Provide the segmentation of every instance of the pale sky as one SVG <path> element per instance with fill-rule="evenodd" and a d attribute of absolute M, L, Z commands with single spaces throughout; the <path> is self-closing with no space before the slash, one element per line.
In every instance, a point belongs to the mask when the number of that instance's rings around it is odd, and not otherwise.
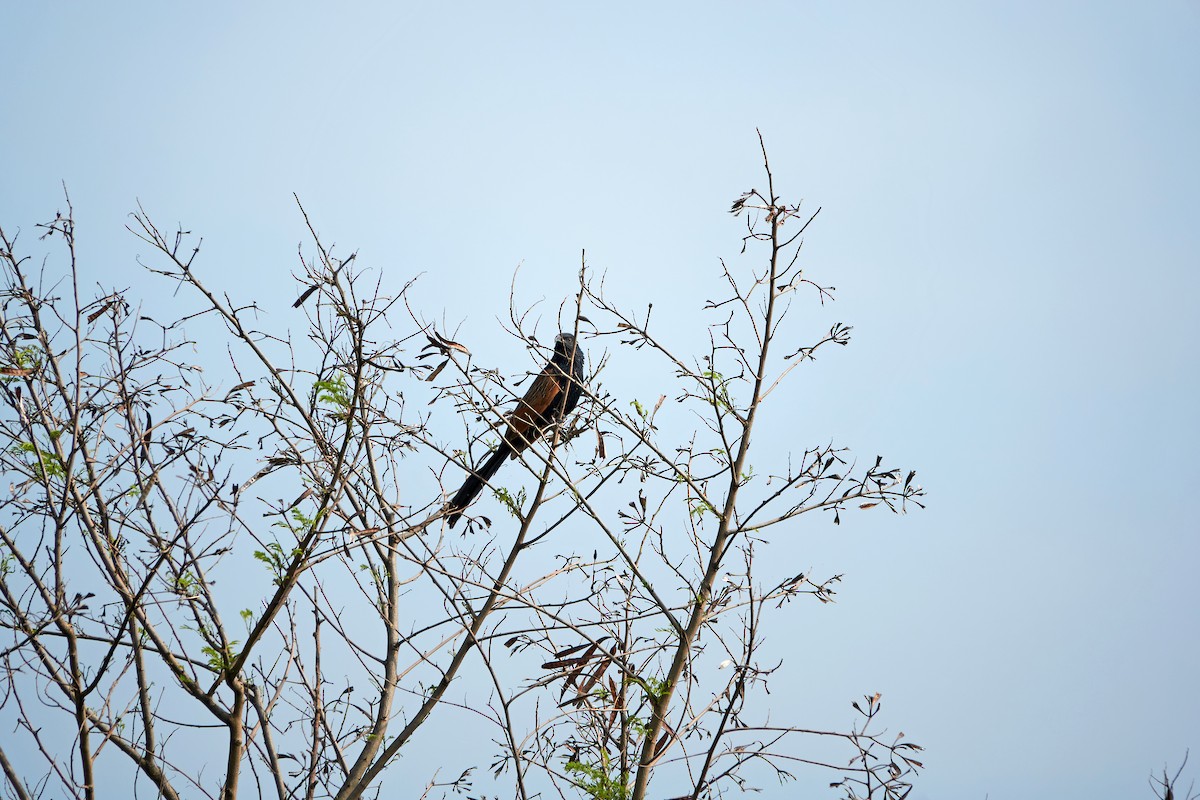
<path fill-rule="evenodd" d="M 297 192 L 321 233 L 377 269 L 392 288 L 423 272 L 414 294 L 429 317 L 448 321 L 486 364 L 525 359 L 499 331 L 516 268 L 518 296 L 556 306 L 572 289 L 581 249 L 626 308 L 652 302 L 680 343 L 708 341 L 694 312 L 719 283 L 719 261 L 741 247 L 728 203 L 761 181 L 756 128 L 764 135 L 783 194 L 823 209 L 805 243 L 808 271 L 839 290 L 833 308 L 811 308 L 817 329 L 839 320 L 855 326 L 852 346 L 824 356 L 793 385 L 799 449 L 828 440 L 918 471 L 930 508 L 898 518 L 876 511 L 808 523 L 789 546 L 797 568 L 846 575 L 836 605 L 794 609 L 795 661 L 802 679 L 772 692 L 782 717 L 824 728 L 846 724 L 852 699 L 882 691 L 888 722 L 928 749 L 912 798 L 1149 798 L 1148 773 L 1200 752 L 1199 526 L 1195 513 L 1200 324 L 1200 2 L 1168 2 L 605 4 L 354 3 L 14 4 L 4 14 L 0 63 L 0 225 L 28 231 L 60 209 L 64 181 L 75 205 L 86 282 L 125 287 L 148 304 L 171 304 L 171 287 L 147 279 L 134 259 L 147 250 L 123 229 L 138 201 L 165 226 L 180 223 L 206 237 L 202 267 L 210 283 L 283 312 L 296 294 L 289 283 L 304 228 L 291 195 Z M 620 364 L 613 363 L 609 390 L 622 391 Z M 791 790 L 768 785 L 763 797 L 789 797 Z"/>

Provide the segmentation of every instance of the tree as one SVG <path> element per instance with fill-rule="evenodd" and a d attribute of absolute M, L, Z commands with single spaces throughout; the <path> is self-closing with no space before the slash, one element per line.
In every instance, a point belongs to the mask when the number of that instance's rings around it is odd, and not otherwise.
<path fill-rule="evenodd" d="M 1181 793 L 1177 791 L 1180 787 L 1180 778 L 1186 766 L 1189 754 L 1186 753 L 1180 765 L 1172 776 L 1164 765 L 1161 775 L 1151 774 L 1150 779 L 1151 788 L 1156 798 L 1160 800 L 1196 800 L 1200 797 L 1200 793 L 1196 792 L 1193 783 L 1189 784 L 1188 788 Z"/>
<path fill-rule="evenodd" d="M 834 445 L 817 445 L 770 469 L 751 459 L 753 437 L 792 424 L 772 395 L 789 373 L 831 345 L 847 345 L 851 328 L 839 323 L 813 343 L 785 352 L 780 334 L 793 303 L 807 291 L 824 304 L 833 292 L 806 276 L 799 261 L 801 239 L 816 216 L 780 198 L 764 147 L 765 191 L 749 190 L 731 208 L 745 226 L 742 250 L 758 260 L 748 271 L 722 263 L 722 296 L 708 303 L 702 356 L 679 354 L 657 336 L 650 314 L 621 311 L 584 262 L 576 294 L 559 308 L 558 328 L 581 336 L 592 359 L 579 409 L 492 481 L 496 504 L 477 503 L 465 536 L 445 528 L 444 497 L 498 437 L 521 381 L 473 363 L 468 350 L 411 309 L 408 285 L 392 295 L 312 233 L 312 256 L 302 260 L 298 309 L 307 316 L 307 342 L 258 327 L 256 307 L 210 289 L 202 277 L 199 242 L 183 231 L 164 232 L 140 208 L 129 228 L 154 252 L 149 270 L 201 304 L 199 311 L 159 321 L 134 309 L 128 289 L 85 299 L 71 207 L 39 229 L 59 246 L 63 267 L 35 269 L 16 238 L 0 231 L 4 277 L 0 345 L 0 462 L 12 489 L 0 503 L 0 628 L 4 629 L 0 759 L 10 796 L 239 796 L 359 798 L 395 793 L 397 779 L 423 782 L 423 796 L 493 791 L 521 797 L 643 798 L 655 776 L 658 796 L 713 797 L 771 776 L 786 780 L 798 769 L 825 769 L 845 797 L 903 797 L 917 768 L 918 745 L 880 732 L 878 693 L 854 704 L 858 718 L 842 732 L 769 723 L 761 697 L 778 665 L 760 664 L 760 649 L 775 620 L 796 613 L 795 599 L 832 600 L 839 577 L 791 576 L 762 585 L 760 556 L 801 515 L 882 506 L 901 513 L 923 495 L 914 474 L 873 459 L 864 467 Z M 428 737 L 467 736 L 461 715 L 486 724 L 495 748 L 448 753 L 444 764 L 397 764 L 395 757 Z M 604 389 L 605 369 L 617 357 L 656 365 L 655 402 L 615 396 Z M 210 386 L 190 349 L 200 328 L 225 340 L 224 384 Z M 512 309 L 510 332 L 539 366 L 549 353 L 528 315 Z M 700 668 L 701 659 L 718 657 L 721 669 Z"/>

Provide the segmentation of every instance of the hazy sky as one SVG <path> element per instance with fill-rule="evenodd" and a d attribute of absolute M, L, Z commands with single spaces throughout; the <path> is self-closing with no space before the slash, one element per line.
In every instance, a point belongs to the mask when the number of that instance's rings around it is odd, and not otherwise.
<path fill-rule="evenodd" d="M 846 723 L 851 699 L 882 691 L 888 720 L 929 749 L 913 798 L 1149 798 L 1148 772 L 1200 751 L 1200 543 L 1193 461 L 1200 449 L 1200 312 L 1200 2 L 531 4 L 267 3 L 10 3 L 0 53 L 0 225 L 28 229 L 60 208 L 64 181 L 75 205 L 86 277 L 157 303 L 173 303 L 169 288 L 145 279 L 134 258 L 146 250 L 123 228 L 138 200 L 165 226 L 181 223 L 206 237 L 202 266 L 211 283 L 283 310 L 295 295 L 288 283 L 304 228 L 291 195 L 297 192 L 321 233 L 376 268 L 393 288 L 424 272 L 414 295 L 489 364 L 525 356 L 498 332 L 516 267 L 518 295 L 555 305 L 571 292 L 581 248 L 626 308 L 652 302 L 682 343 L 704 334 L 693 311 L 718 285 L 718 260 L 741 247 L 728 203 L 761 180 L 755 127 L 763 131 L 783 193 L 823 209 L 806 242 L 808 273 L 839 288 L 835 307 L 812 310 L 817 327 L 839 319 L 855 326 L 855 342 L 805 371 L 796 388 L 799 448 L 829 440 L 919 471 L 930 509 L 904 517 L 849 515 L 840 528 L 814 523 L 795 542 L 797 567 L 847 574 L 836 606 L 796 610 L 804 680 L 775 695 L 784 716 L 831 728 Z"/>

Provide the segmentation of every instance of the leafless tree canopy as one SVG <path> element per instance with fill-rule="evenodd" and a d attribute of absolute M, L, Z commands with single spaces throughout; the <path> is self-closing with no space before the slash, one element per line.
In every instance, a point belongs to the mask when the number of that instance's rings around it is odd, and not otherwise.
<path fill-rule="evenodd" d="M 7 486 L 0 501 L 0 764 L 8 797 L 315 797 L 476 796 L 709 799 L 824 770 L 836 796 L 889 798 L 907 795 L 920 747 L 880 726 L 878 693 L 848 703 L 839 731 L 769 714 L 764 694 L 781 664 L 762 661 L 761 648 L 812 606 L 832 599 L 840 576 L 778 575 L 758 560 L 811 513 L 833 522 L 851 510 L 919 507 L 922 493 L 911 471 L 874 457 L 861 461 L 798 425 L 776 391 L 805 362 L 850 341 L 844 324 L 799 347 L 790 315 L 833 294 L 803 270 L 801 241 L 816 215 L 779 197 L 764 149 L 762 182 L 733 203 L 744 253 L 724 269 L 684 351 L 660 335 L 650 308 L 626 310 L 606 295 L 602 279 L 581 263 L 578 288 L 549 323 L 512 309 L 512 353 L 529 352 L 528 370 L 500 371 L 475 362 L 455 331 L 436 330 L 413 305 L 409 285 L 393 292 L 354 258 L 336 255 L 311 228 L 289 322 L 275 328 L 257 306 L 208 286 L 198 237 L 160 228 L 140 209 L 129 227 L 146 245 L 145 266 L 195 310 L 167 320 L 142 308 L 131 289 L 91 289 L 88 265 L 78 263 L 71 206 L 29 236 L 0 231 L 0 458 Z M 456 533 L 445 525 L 445 498 L 504 432 L 504 418 L 559 331 L 576 333 L 589 359 L 583 396 L 575 412 L 501 470 Z M 647 397 L 618 396 L 605 390 L 605 373 L 621 361 L 645 367 Z M 769 464 L 751 446 L 784 435 L 798 447 L 785 463 Z"/>

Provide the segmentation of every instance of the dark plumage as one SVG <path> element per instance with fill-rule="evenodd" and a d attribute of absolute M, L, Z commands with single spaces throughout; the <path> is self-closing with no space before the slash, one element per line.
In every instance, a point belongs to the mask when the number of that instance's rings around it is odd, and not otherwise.
<path fill-rule="evenodd" d="M 495 474 L 504 461 L 522 451 L 539 438 L 555 423 L 561 420 L 574 409 L 581 395 L 584 372 L 584 356 L 572 334 L 562 333 L 556 337 L 554 355 L 520 400 L 518 406 L 508 417 L 508 426 L 502 441 L 495 451 L 471 474 L 446 506 L 448 523 L 452 528 L 466 509 Z"/>

